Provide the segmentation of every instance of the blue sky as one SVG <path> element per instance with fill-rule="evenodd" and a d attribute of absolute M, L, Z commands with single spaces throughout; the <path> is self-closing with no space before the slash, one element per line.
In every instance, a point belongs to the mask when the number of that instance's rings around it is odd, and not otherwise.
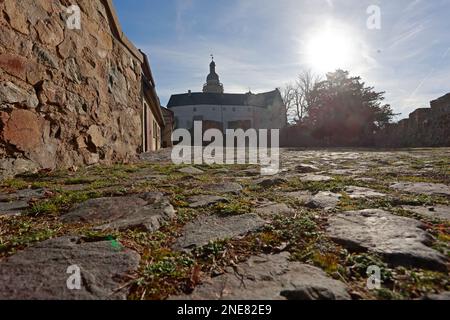
<path fill-rule="evenodd" d="M 450 0 L 235 0 L 114 0 L 124 32 L 141 49 L 149 55 L 161 102 L 164 106 L 172 94 L 201 90 L 206 78 L 211 52 L 215 57 L 217 69 L 227 93 L 260 92 L 273 89 L 294 81 L 301 71 L 309 69 L 318 74 L 324 74 L 328 66 L 338 66 L 362 77 L 365 82 L 380 91 L 386 91 L 386 100 L 402 118 L 417 108 L 429 106 L 429 101 L 450 92 L 450 23 Z M 367 28 L 367 7 L 377 5 L 381 11 L 381 29 L 371 30 Z"/>

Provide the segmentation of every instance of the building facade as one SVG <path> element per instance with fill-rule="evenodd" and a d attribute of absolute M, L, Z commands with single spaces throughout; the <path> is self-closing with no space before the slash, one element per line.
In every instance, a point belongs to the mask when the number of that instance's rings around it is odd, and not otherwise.
<path fill-rule="evenodd" d="M 245 94 L 232 94 L 224 93 L 224 88 L 216 71 L 216 65 L 213 60 L 210 65 L 210 72 L 207 77 L 207 81 L 203 88 L 203 92 L 194 93 L 190 91 L 185 94 L 181 94 L 173 95 L 170 99 L 167 107 L 174 113 L 175 128 L 192 129 L 195 121 L 202 121 L 204 130 L 215 128 L 224 131 L 228 129 L 280 129 L 286 127 L 286 113 L 284 104 L 280 93 L 278 89 L 273 91 L 259 94 L 254 94 L 250 92 Z"/>
<path fill-rule="evenodd" d="M 165 148 L 169 148 L 173 146 L 172 139 L 172 133 L 175 128 L 174 117 L 174 112 L 166 108 L 162 108 L 162 110 L 164 118 L 165 125 L 163 129 L 162 138 L 162 147 Z"/>
<path fill-rule="evenodd" d="M 143 101 L 142 118 L 142 152 L 147 152 L 158 151 L 162 146 L 162 131 L 166 128 L 165 119 L 160 102 L 155 89 L 155 83 L 151 71 L 149 62 L 146 53 L 141 52 L 143 56 L 142 75 L 142 97 Z"/>
<path fill-rule="evenodd" d="M 0 3 L 0 177 L 10 176 L 15 173 L 44 168 L 52 169 L 100 163 L 111 163 L 129 161 L 139 153 L 158 149 L 161 144 L 161 132 L 164 122 L 149 63 L 147 57 L 130 42 L 122 31 L 111 0 L 76 0 L 79 11 L 80 28 L 70 28 L 67 21 L 75 11 L 68 10 L 69 2 L 61 0 L 5 0 Z"/>

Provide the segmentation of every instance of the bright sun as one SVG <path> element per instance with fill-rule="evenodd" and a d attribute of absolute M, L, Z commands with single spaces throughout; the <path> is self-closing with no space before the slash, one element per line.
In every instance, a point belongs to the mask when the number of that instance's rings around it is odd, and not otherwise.
<path fill-rule="evenodd" d="M 349 67 L 354 57 L 355 51 L 354 45 L 350 34 L 345 34 L 344 30 L 339 30 L 327 28 L 311 36 L 306 45 L 306 57 L 308 65 L 317 72 L 321 72 L 322 73 L 335 71 L 337 69 L 345 69 Z"/>

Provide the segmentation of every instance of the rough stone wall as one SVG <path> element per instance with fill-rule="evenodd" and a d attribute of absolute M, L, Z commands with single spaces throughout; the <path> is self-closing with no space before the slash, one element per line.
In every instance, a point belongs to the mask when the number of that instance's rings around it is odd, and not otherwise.
<path fill-rule="evenodd" d="M 129 161 L 141 148 L 142 74 L 140 57 L 128 49 L 116 34 L 117 26 L 113 25 L 108 7 L 109 1 L 76 0 L 0 0 L 0 177 L 35 168 L 59 168 L 77 165 Z M 66 25 L 68 15 L 65 8 L 76 3 L 81 9 L 81 30 L 70 30 Z"/>
<path fill-rule="evenodd" d="M 374 143 L 366 147 L 393 148 L 402 148 L 406 147 L 410 148 L 419 147 L 450 147 L 450 93 L 440 98 L 431 102 L 431 108 L 426 108 L 418 109 L 410 114 L 409 118 L 402 120 L 396 124 L 392 124 L 376 134 L 374 138 Z M 281 131 L 280 142 L 282 147 L 347 147 L 344 145 L 331 145 L 319 137 L 314 137 L 310 128 L 306 125 L 294 125 L 286 128 Z"/>
<path fill-rule="evenodd" d="M 431 102 L 431 108 L 427 108 L 419 109 L 410 114 L 409 118 L 402 120 L 396 124 L 392 124 L 379 134 L 376 139 L 378 146 L 387 147 L 450 147 L 450 93 L 440 98 Z"/>
<path fill-rule="evenodd" d="M 162 147 L 165 148 L 169 148 L 173 146 L 172 139 L 172 133 L 175 126 L 174 119 L 174 112 L 166 108 L 162 108 L 162 112 L 164 117 L 165 123 L 165 125 L 162 131 Z"/>

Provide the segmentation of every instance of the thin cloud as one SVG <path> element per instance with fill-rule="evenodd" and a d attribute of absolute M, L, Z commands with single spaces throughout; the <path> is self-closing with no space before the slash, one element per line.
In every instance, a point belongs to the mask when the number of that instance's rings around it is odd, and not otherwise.
<path fill-rule="evenodd" d="M 386 47 L 389 49 L 394 47 L 409 40 L 413 40 L 414 38 L 415 37 L 421 33 L 426 30 L 425 24 L 421 23 L 412 28 L 408 28 L 405 32 L 399 35 L 397 35 L 391 40 L 391 44 Z"/>
<path fill-rule="evenodd" d="M 181 37 L 184 35 L 188 28 L 187 24 L 185 23 L 184 16 L 187 11 L 192 8 L 194 4 L 192 0 L 176 0 L 176 4 L 175 8 L 176 14 L 176 30 L 179 37 Z"/>

